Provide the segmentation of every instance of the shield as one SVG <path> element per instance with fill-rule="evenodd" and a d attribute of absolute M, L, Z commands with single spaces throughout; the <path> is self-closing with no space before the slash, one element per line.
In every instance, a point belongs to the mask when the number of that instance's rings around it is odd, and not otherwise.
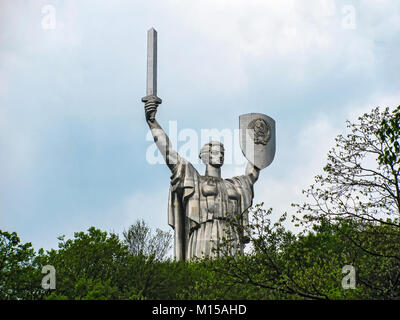
<path fill-rule="evenodd" d="M 240 147 L 246 159 L 259 169 L 265 168 L 271 164 L 275 156 L 276 144 L 276 132 L 275 121 L 270 117 L 264 114 L 258 113 L 250 113 L 239 116 L 240 142 Z"/>

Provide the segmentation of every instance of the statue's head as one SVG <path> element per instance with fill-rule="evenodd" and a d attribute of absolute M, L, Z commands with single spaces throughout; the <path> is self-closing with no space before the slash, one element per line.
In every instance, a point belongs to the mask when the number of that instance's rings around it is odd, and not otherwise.
<path fill-rule="evenodd" d="M 205 144 L 201 149 L 199 156 L 199 157 L 203 162 L 205 165 L 209 164 L 215 167 L 220 167 L 223 165 L 224 161 L 224 147 L 222 143 L 218 141 L 209 141 L 211 142 Z"/>

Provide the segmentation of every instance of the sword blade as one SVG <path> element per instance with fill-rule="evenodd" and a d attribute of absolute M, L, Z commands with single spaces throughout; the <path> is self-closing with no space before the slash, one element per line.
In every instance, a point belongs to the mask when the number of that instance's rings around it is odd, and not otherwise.
<path fill-rule="evenodd" d="M 154 28 L 148 29 L 147 38 L 147 78 L 146 95 L 148 96 L 152 95 L 157 96 L 157 32 Z"/>

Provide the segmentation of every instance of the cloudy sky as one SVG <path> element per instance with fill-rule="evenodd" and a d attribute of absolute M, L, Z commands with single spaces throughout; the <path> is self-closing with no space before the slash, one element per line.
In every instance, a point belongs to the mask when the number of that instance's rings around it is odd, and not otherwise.
<path fill-rule="evenodd" d="M 301 201 L 301 190 L 307 187 L 321 170 L 335 136 L 344 131 L 346 118 L 352 120 L 376 106 L 396 106 L 400 104 L 400 2 L 384 0 L 283 0 L 279 1 L 251 0 L 153 1 L 143 0 L 108 1 L 0 0 L 0 229 L 17 232 L 24 242 L 31 241 L 35 247 L 48 249 L 57 247 L 57 237 L 64 234 L 68 237 L 91 226 L 120 233 L 141 217 L 152 226 L 167 230 L 167 204 L 170 172 L 164 164 L 151 164 L 153 142 L 149 140 L 141 99 L 145 94 L 146 50 L 146 32 L 152 26 L 158 30 L 158 95 L 164 100 L 156 116 L 166 131 L 179 136 L 175 146 L 186 157 L 187 142 L 205 129 L 236 130 L 240 114 L 259 112 L 274 118 L 277 126 L 277 149 L 274 162 L 262 172 L 255 188 L 255 203 L 263 202 L 278 215 L 290 209 L 290 203 Z M 236 159 L 222 168 L 224 178 L 243 173 L 246 163 L 234 138 L 230 148 Z M 202 174 L 205 167 L 195 162 L 195 166 Z"/>

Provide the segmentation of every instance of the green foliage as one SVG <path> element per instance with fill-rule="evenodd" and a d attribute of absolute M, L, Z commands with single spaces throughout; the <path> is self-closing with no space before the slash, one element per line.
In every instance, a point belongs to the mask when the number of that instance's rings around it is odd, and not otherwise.
<path fill-rule="evenodd" d="M 388 109 L 381 111 L 376 108 L 360 117 L 356 123 L 347 122 L 347 126 L 350 132 L 346 135 L 339 135 L 336 139 L 336 146 L 329 151 L 327 164 L 323 173 L 315 177 L 315 183 L 303 191 L 310 200 L 302 205 L 297 205 L 299 215 L 307 214 L 306 218 L 310 221 L 321 216 L 326 216 L 333 220 L 345 218 L 356 220 L 360 223 L 366 222 L 385 223 L 386 218 L 397 223 L 400 213 L 400 170 L 399 155 L 395 150 L 398 146 L 400 140 L 399 129 L 399 107 L 395 113 L 390 114 Z"/>
<path fill-rule="evenodd" d="M 395 166 L 400 164 L 400 143 L 399 139 L 400 135 L 400 105 L 392 112 L 392 116 L 383 118 L 381 122 L 380 127 L 377 131 L 377 134 L 380 140 L 383 145 L 383 153 L 379 155 L 378 159 L 380 164 Z"/>
<path fill-rule="evenodd" d="M 398 228 L 371 225 L 362 227 L 348 220 L 335 224 L 323 219 L 313 225 L 312 231 L 305 231 L 296 235 L 284 229 L 285 217 L 271 224 L 271 210 L 264 210 L 260 204 L 252 208 L 253 220 L 251 238 L 252 249 L 244 255 L 187 262 L 179 262 L 168 260 L 161 261 L 142 255 L 132 255 L 124 243 L 115 234 L 108 234 L 92 227 L 86 232 L 75 233 L 75 239 L 61 240 L 59 249 L 40 254 L 29 261 L 35 261 L 36 271 L 42 266 L 49 264 L 56 267 L 57 290 L 44 292 L 40 287 L 42 275 L 39 273 L 29 281 L 30 287 L 22 287 L 26 274 L 24 269 L 12 269 L 18 279 L 6 284 L 8 288 L 13 288 L 14 295 L 6 298 L 11 299 L 40 299 L 63 300 L 67 299 L 88 300 L 117 299 L 329 299 L 375 299 L 398 298 L 400 294 L 398 279 L 400 270 L 399 262 L 388 255 L 398 252 L 400 244 L 400 234 Z M 344 265 L 353 265 L 357 272 L 357 284 L 355 290 L 344 290 L 341 285 L 343 275 L 341 270 Z M 387 257 L 371 254 L 367 248 L 386 252 Z M 384 241 L 378 237 L 379 232 L 393 235 Z M 31 295 L 36 291 L 41 290 L 41 295 Z M 358 242 L 363 243 L 362 247 L 358 247 Z"/>
<path fill-rule="evenodd" d="M 19 237 L 15 232 L 11 233 L 0 230 L 0 300 L 11 299 L 37 299 L 44 293 L 40 286 L 42 276 L 39 269 L 39 266 L 35 258 L 35 252 L 30 243 L 22 244 Z"/>
<path fill-rule="evenodd" d="M 182 286 L 187 286 L 196 276 L 196 272 L 190 272 L 185 263 L 176 262 L 168 260 L 163 261 L 157 260 L 154 255 L 147 256 L 140 253 L 133 255 L 125 242 L 120 240 L 116 234 L 108 234 L 92 227 L 86 232 L 75 233 L 74 239 L 64 240 L 64 237 L 60 237 L 59 249 L 50 251 L 40 257 L 41 265 L 53 265 L 56 270 L 57 286 L 56 291 L 48 294 L 47 299 L 77 299 L 81 300 L 92 299 L 172 299 L 176 297 L 177 292 L 182 290 Z"/>
<path fill-rule="evenodd" d="M 86 234 L 83 232 L 75 233 L 75 239 L 64 240 L 64 237 L 60 237 L 59 250 L 51 250 L 41 257 L 41 265 L 53 265 L 56 270 L 57 287 L 56 291 L 58 295 L 65 296 L 71 299 L 85 299 L 85 297 L 96 294 L 101 296 L 101 292 L 107 293 L 114 292 L 117 287 L 109 284 L 118 282 L 120 268 L 115 267 L 117 263 L 123 263 L 128 251 L 120 242 L 118 236 L 114 234 L 108 235 L 107 233 L 91 227 Z M 112 298 L 119 298 L 115 294 Z"/>
<path fill-rule="evenodd" d="M 332 249 L 338 250 L 341 243 L 346 245 L 346 259 L 357 269 L 358 285 L 353 294 L 360 298 L 391 299 L 400 297 L 399 281 L 400 277 L 400 267 L 399 243 L 400 229 L 399 221 L 400 213 L 400 170 L 399 153 L 400 131 L 400 106 L 390 114 L 388 108 L 381 111 L 376 108 L 360 117 L 356 123 L 347 122 L 347 126 L 350 131 L 346 136 L 340 135 L 336 138 L 336 147 L 329 151 L 327 164 L 323 174 L 316 176 L 315 183 L 304 192 L 310 200 L 302 205 L 294 205 L 298 207 L 296 222 L 306 228 L 322 225 L 333 228 L 340 240 Z"/>

